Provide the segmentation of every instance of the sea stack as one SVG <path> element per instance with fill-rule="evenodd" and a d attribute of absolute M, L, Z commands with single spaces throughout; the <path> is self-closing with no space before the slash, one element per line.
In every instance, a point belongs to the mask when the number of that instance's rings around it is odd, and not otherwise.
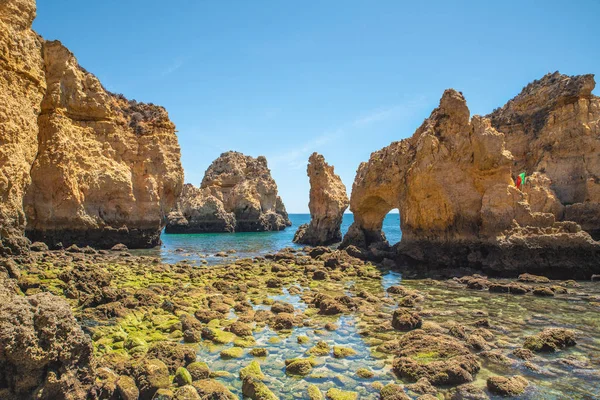
<path fill-rule="evenodd" d="M 32 240 L 45 242 L 52 248 L 73 245 L 109 248 L 120 242 L 131 248 L 155 246 L 160 243 L 160 233 L 164 225 L 166 214 L 174 205 L 183 185 L 183 172 L 175 127 L 164 108 L 150 104 L 139 103 L 108 92 L 96 77 L 81 67 L 72 53 L 58 41 L 45 41 L 30 28 L 37 9 L 34 0 L 13 0 L 0 3 L 0 43 L 3 50 L 0 59 L 0 102 L 6 112 L 5 118 L 0 118 L 0 177 L 0 254 L 15 254 L 28 250 L 24 234 Z"/>
<path fill-rule="evenodd" d="M 232 150 L 220 155 L 208 168 L 199 188 L 187 183 L 174 211 L 169 214 L 165 233 L 249 232 L 268 231 L 280 231 L 291 225 L 284 205 L 278 194 L 277 186 L 268 169 L 266 157 L 262 156 L 254 158 Z"/>
<path fill-rule="evenodd" d="M 538 273 L 558 278 L 586 279 L 600 272 L 600 244 L 589 235 L 598 232 L 598 206 L 600 191 L 600 158 L 598 154 L 600 147 L 600 99 L 590 93 L 594 86 L 591 75 L 573 77 L 551 74 L 526 87 L 521 94 L 489 117 L 471 116 L 463 95 L 452 89 L 445 91 L 438 107 L 411 138 L 396 142 L 372 154 L 368 163 L 362 163 L 357 171 L 350 202 L 356 220 L 343 240 L 342 247 L 353 245 L 364 249 L 374 257 L 399 258 L 403 262 L 427 268 L 470 267 L 495 275 L 509 275 L 524 272 Z M 394 207 L 400 210 L 402 239 L 397 249 L 390 249 L 381 230 L 383 218 Z M 513 178 L 524 171 L 531 179 L 519 188 L 515 187 Z"/>
<path fill-rule="evenodd" d="M 309 158 L 307 172 L 310 182 L 310 195 L 309 208 L 311 216 L 310 224 L 304 224 L 299 227 L 294 238 L 294 242 L 316 246 L 321 245 L 327 245 L 342 241 L 341 226 L 343 215 L 349 204 L 346 188 L 341 179 L 334 171 L 334 167 L 328 164 L 322 155 L 315 152 Z"/>

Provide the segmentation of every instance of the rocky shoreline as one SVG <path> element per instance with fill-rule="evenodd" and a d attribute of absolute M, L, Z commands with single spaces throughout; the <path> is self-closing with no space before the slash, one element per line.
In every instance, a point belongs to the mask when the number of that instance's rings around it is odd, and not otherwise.
<path fill-rule="evenodd" d="M 5 260 L 0 270 L 5 270 L 0 309 L 0 342 L 6 351 L 0 353 L 0 398 L 28 398 L 35 392 L 39 398 L 97 398 L 126 399 L 147 398 L 176 399 L 241 398 L 241 394 L 254 399 L 297 398 L 423 398 L 427 394 L 444 398 L 486 398 L 497 395 L 530 396 L 555 395 L 594 396 L 599 372 L 600 345 L 592 332 L 599 328 L 593 318 L 600 303 L 600 290 L 596 283 L 552 281 L 545 277 L 526 274 L 513 281 L 473 275 L 447 279 L 403 279 L 388 269 L 350 256 L 347 252 L 321 247 L 291 250 L 204 268 L 185 261 L 170 266 L 153 257 L 136 257 L 127 252 L 72 248 L 67 251 L 33 251 L 30 256 Z M 25 337 L 49 335 L 34 354 L 15 335 L 15 328 Z M 14 324 L 13 319 L 40 319 L 45 323 Z"/>

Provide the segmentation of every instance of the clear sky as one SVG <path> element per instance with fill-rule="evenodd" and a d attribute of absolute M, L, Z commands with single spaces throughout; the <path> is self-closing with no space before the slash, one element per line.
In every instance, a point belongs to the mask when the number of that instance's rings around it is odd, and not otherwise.
<path fill-rule="evenodd" d="M 529 82 L 555 70 L 568 74 L 600 73 L 600 0 L 558 1 L 463 1 L 337 0 L 319 1 L 253 0 L 180 0 L 168 2 L 153 0 L 38 0 L 38 15 L 33 28 L 47 39 L 59 39 L 74 52 L 82 66 L 97 75 L 106 88 L 136 100 L 164 105 L 177 126 L 186 181 L 198 186 L 208 165 L 225 150 L 237 150 L 252 156 L 265 155 L 289 212 L 307 212 L 309 186 L 306 171 L 307 158 L 314 150 L 323 154 L 341 176 L 349 192 L 359 163 L 368 160 L 370 153 L 412 134 L 438 103 L 444 89 L 452 87 L 463 92 L 473 114 L 486 114 L 516 95 Z"/>

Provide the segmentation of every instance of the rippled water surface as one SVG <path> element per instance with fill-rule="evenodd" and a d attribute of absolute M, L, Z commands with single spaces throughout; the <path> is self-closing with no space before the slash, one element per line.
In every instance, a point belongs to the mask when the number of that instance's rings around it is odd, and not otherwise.
<path fill-rule="evenodd" d="M 233 251 L 237 252 L 229 257 L 251 257 L 277 251 L 286 247 L 303 247 L 293 243 L 293 238 L 297 228 L 302 224 L 310 222 L 310 214 L 290 214 L 289 216 L 292 226 L 278 232 L 250 232 L 228 233 L 180 234 L 161 234 L 162 245 L 158 248 L 149 250 L 136 250 L 131 253 L 142 255 L 160 256 L 164 262 L 172 263 L 186 259 L 198 261 L 205 260 L 210 264 L 224 261 L 219 257 L 215 257 L 215 253 Z M 393 244 L 399 241 L 401 237 L 399 214 L 387 214 L 383 224 L 383 229 L 390 243 Z M 341 225 L 342 234 L 346 233 L 353 221 L 353 214 L 345 214 Z"/>

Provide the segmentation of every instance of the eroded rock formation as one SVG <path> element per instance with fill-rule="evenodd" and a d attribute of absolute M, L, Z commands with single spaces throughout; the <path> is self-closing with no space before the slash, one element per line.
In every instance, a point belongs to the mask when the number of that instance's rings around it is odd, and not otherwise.
<path fill-rule="evenodd" d="M 284 204 L 278 195 L 277 186 L 268 169 L 266 157 L 260 156 L 255 158 L 231 151 L 223 154 L 213 162 L 207 170 L 199 189 L 187 183 L 175 210 L 169 214 L 166 229 L 166 233 L 240 232 L 267 231 L 281 230 L 291 225 Z"/>
<path fill-rule="evenodd" d="M 576 198 L 584 203 L 571 204 L 563 198 L 574 199 L 571 195 L 561 198 L 561 193 L 572 193 L 582 190 L 581 178 L 561 181 L 561 176 L 571 176 L 575 170 L 580 171 L 583 158 L 588 171 L 592 171 L 600 158 L 596 155 L 598 115 L 584 111 L 586 121 L 558 129 L 565 141 L 569 130 L 582 137 L 578 145 L 579 156 L 575 156 L 577 147 L 565 152 L 548 152 L 545 146 L 536 147 L 541 153 L 540 162 L 528 166 L 518 157 L 514 157 L 509 146 L 534 141 L 531 137 L 506 139 L 507 135 L 493 127 L 491 119 L 478 116 L 471 118 L 464 97 L 454 90 L 446 90 L 438 106 L 412 137 L 395 143 L 371 155 L 369 162 L 361 164 L 354 182 L 350 207 L 354 214 L 355 222 L 344 239 L 342 247 L 353 245 L 370 250 L 371 256 L 378 257 L 390 256 L 389 248 L 381 229 L 383 218 L 391 209 L 400 209 L 402 239 L 396 251 L 409 260 L 429 266 L 474 267 L 498 274 L 511 274 L 528 271 L 563 277 L 588 277 L 598 270 L 600 244 L 596 242 L 576 223 L 564 220 L 568 209 L 580 207 L 590 214 L 595 212 L 592 194 Z M 522 191 L 514 186 L 513 179 L 524 167 L 532 177 Z M 586 172 L 586 194 L 595 192 L 594 173 Z M 595 103 L 598 99 L 589 97 L 589 90 L 577 104 Z M 545 77 L 542 85 L 553 85 L 555 80 Z M 555 87 L 538 90 L 542 93 L 558 91 Z M 548 169 L 566 172 L 555 175 L 547 174 Z M 551 111 L 545 120 L 555 120 Z M 531 99 L 521 106 L 533 105 Z M 525 136 L 515 131 L 509 135 Z M 502 125 L 494 124 L 500 129 L 506 129 Z"/>
<path fill-rule="evenodd" d="M 0 1 L 0 189 L 0 253 L 18 253 L 27 247 L 27 242 L 23 236 L 26 221 L 22 206 L 25 190 L 31 180 L 29 173 L 37 152 L 38 127 L 37 122 L 41 102 L 46 89 L 42 51 L 43 40 L 30 28 L 36 14 L 35 1 L 31 0 Z"/>
<path fill-rule="evenodd" d="M 310 182 L 310 197 L 309 206 L 311 217 L 310 223 L 301 225 L 295 234 L 294 242 L 304 244 L 315 245 L 326 245 L 341 241 L 342 237 L 340 228 L 344 212 L 349 204 L 346 188 L 339 176 L 334 173 L 334 167 L 326 163 L 322 155 L 314 153 L 310 156 L 307 171 Z"/>
<path fill-rule="evenodd" d="M 68 302 L 49 293 L 41 293 L 27 297 L 18 295 L 1 285 L 0 290 L 0 399 L 79 399 L 86 398 L 87 391 L 93 382 L 92 342 L 89 336 L 84 333 L 73 316 Z"/>
<path fill-rule="evenodd" d="M 73 55 L 59 42 L 46 42 L 30 29 L 36 9 L 34 0 L 11 0 L 0 2 L 0 98 L 2 102 L 0 113 L 0 133 L 3 144 L 0 148 L 0 218 L 1 248 L 3 253 L 18 253 L 26 243 L 22 232 L 32 239 L 43 241 L 54 247 L 60 243 L 65 246 L 73 244 L 109 247 L 122 242 L 129 247 L 149 247 L 157 245 L 166 214 L 174 205 L 183 185 L 183 174 L 175 127 L 162 107 L 130 101 L 106 91 L 96 77 L 81 68 Z"/>
<path fill-rule="evenodd" d="M 526 86 L 521 93 L 501 108 L 496 110 L 488 116 L 495 128 L 505 133 L 507 149 L 514 155 L 514 170 L 525 171 L 529 174 L 538 173 L 550 179 L 550 188 L 563 206 L 565 215 L 558 217 L 577 222 L 595 237 L 600 239 L 600 98 L 592 94 L 595 84 L 593 75 L 568 76 L 555 72 Z"/>

